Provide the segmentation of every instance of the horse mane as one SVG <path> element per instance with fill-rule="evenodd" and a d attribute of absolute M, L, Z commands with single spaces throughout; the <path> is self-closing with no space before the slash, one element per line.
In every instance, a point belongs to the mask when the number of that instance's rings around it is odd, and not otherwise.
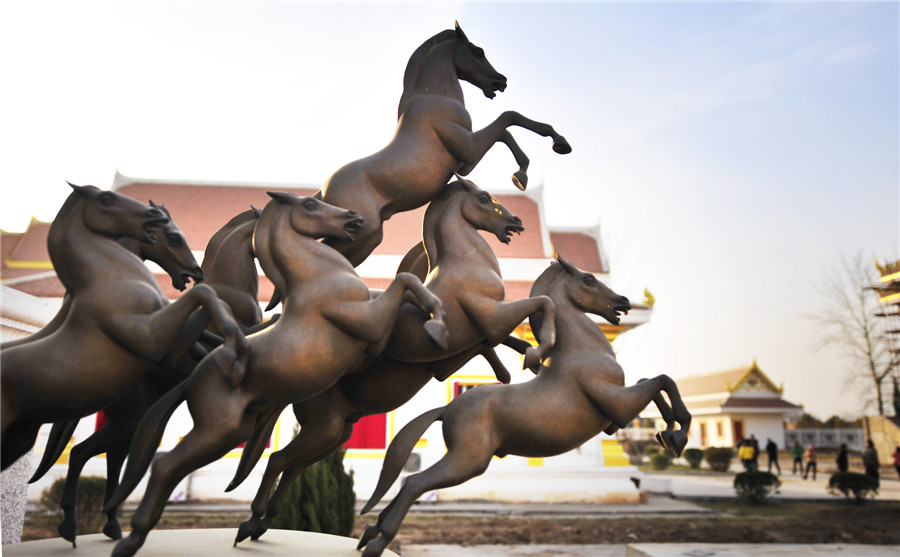
<path fill-rule="evenodd" d="M 409 98 L 413 91 L 420 70 L 424 61 L 435 47 L 443 43 L 457 38 L 456 30 L 450 29 L 442 31 L 425 41 L 414 51 L 409 60 L 404 74 L 403 83 L 403 91 L 398 108 L 398 118 L 402 113 Z"/>
<path fill-rule="evenodd" d="M 244 224 L 258 219 L 256 212 L 252 209 L 248 209 L 232 218 L 211 237 L 204 251 L 204 258 L 201 267 L 205 274 L 208 270 L 206 265 L 211 265 L 223 243 L 234 230 Z"/>
<path fill-rule="evenodd" d="M 72 191 L 63 204 L 53 221 L 49 229 L 47 239 L 48 254 L 57 276 L 67 292 L 71 294 L 75 294 L 75 287 L 72 270 L 68 267 L 67 260 L 62 254 L 63 244 L 71 219 L 74 215 L 76 208 L 86 199 L 77 191 Z M 83 186 L 95 190 L 100 190 L 93 186 Z"/>
<path fill-rule="evenodd" d="M 542 295 L 546 295 L 550 288 L 550 286 L 560 274 L 565 272 L 564 266 L 553 260 L 548 268 L 544 270 L 534 282 L 530 291 L 529 297 L 533 297 Z M 529 323 L 533 333 L 540 330 L 543 319 L 543 312 L 537 312 L 529 316 Z"/>
<path fill-rule="evenodd" d="M 266 205 L 259 216 L 253 234 L 251 246 L 265 274 L 273 283 L 275 287 L 275 293 L 272 298 L 279 293 L 285 291 L 287 285 L 283 275 L 272 262 L 272 239 L 273 229 L 279 217 L 283 216 L 284 209 L 289 207 L 276 199 L 271 199 Z"/>

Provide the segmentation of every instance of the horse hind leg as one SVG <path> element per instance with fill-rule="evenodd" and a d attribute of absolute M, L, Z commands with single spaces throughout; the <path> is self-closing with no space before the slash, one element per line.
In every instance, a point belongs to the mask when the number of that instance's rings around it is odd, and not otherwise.
<path fill-rule="evenodd" d="M 399 493 L 380 513 L 376 525 L 367 525 L 360 538 L 358 549 L 363 549 L 362 557 L 379 557 L 388 545 L 396 536 L 402 521 L 415 501 L 423 494 L 429 491 L 458 485 L 483 473 L 489 465 L 492 452 L 481 458 L 470 451 L 454 451 L 450 450 L 441 460 L 422 472 L 407 477 Z"/>
<path fill-rule="evenodd" d="M 680 455 L 687 442 L 687 434 L 690 428 L 691 416 L 685 407 L 675 384 L 668 376 L 661 375 L 663 386 L 654 396 L 653 401 L 666 424 L 666 429 L 656 434 L 656 439 L 664 448 L 669 449 Z M 662 394 L 663 389 L 668 394 L 672 403 L 671 407 Z M 677 421 L 681 429 L 675 430 L 674 426 Z M 645 378 L 638 381 L 640 383 L 649 380 Z"/>

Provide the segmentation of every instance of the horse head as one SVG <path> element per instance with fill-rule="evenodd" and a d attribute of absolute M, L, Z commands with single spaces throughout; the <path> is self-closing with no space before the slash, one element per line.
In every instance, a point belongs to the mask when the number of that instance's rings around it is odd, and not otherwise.
<path fill-rule="evenodd" d="M 279 211 L 287 211 L 287 215 L 291 228 L 300 235 L 316 239 L 327 238 L 354 241 L 356 233 L 362 228 L 364 221 L 356 211 L 343 209 L 327 203 L 315 197 L 301 197 L 294 194 L 283 192 L 266 192 L 273 200 L 266 206 L 260 219 L 264 218 L 266 210 L 274 208 Z"/>
<path fill-rule="evenodd" d="M 457 176 L 458 180 L 447 186 L 453 195 L 464 195 L 460 209 L 463 216 L 469 224 L 478 230 L 484 230 L 494 234 L 501 243 L 508 244 L 512 233 L 520 234 L 524 229 L 521 219 L 496 200 L 493 196 L 470 181 Z"/>
<path fill-rule="evenodd" d="M 455 28 L 456 39 L 458 44 L 453 53 L 453 61 L 458 78 L 468 82 L 481 89 L 484 95 L 491 100 L 496 96 L 496 91 L 504 91 L 507 85 L 507 78 L 496 70 L 486 58 L 483 49 L 470 42 L 457 22 Z"/>
<path fill-rule="evenodd" d="M 542 294 L 547 294 L 556 301 L 559 294 L 553 291 L 557 288 L 562 288 L 561 294 L 575 307 L 583 312 L 599 315 L 614 325 L 618 325 L 620 321 L 620 313 L 626 313 L 632 308 L 628 298 L 616 293 L 600 281 L 591 273 L 580 270 L 575 266 L 558 255 L 556 261 L 538 277 L 531 290 L 531 296 Z M 533 329 L 536 324 L 532 323 Z"/>
<path fill-rule="evenodd" d="M 180 291 L 184 291 L 189 280 L 193 279 L 195 283 L 203 280 L 204 275 L 203 271 L 196 261 L 192 252 L 183 234 L 172 219 L 168 210 L 164 205 L 156 205 L 151 199 L 150 206 L 158 210 L 170 220 L 158 228 L 163 240 L 141 245 L 141 254 L 143 258 L 148 259 L 160 265 L 171 278 L 173 287 Z"/>
<path fill-rule="evenodd" d="M 118 192 L 101 190 L 93 186 L 78 186 L 70 183 L 73 193 L 60 212 L 60 216 L 77 203 L 82 205 L 82 220 L 85 226 L 94 233 L 105 236 L 114 237 L 131 236 L 149 244 L 156 241 L 155 229 L 170 220 L 157 208 L 146 205 Z"/>

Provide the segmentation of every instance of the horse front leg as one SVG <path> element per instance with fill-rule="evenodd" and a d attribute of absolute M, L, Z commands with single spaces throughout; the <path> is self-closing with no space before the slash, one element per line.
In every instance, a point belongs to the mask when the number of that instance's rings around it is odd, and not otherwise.
<path fill-rule="evenodd" d="M 538 342 L 538 347 L 527 347 L 522 368 L 537 373 L 542 361 L 556 342 L 555 317 L 555 306 L 548 296 L 538 296 L 507 302 L 499 302 L 486 296 L 461 296 L 459 302 L 469 319 L 491 344 L 495 345 L 505 341 L 510 333 L 526 318 L 538 312 L 543 314 L 540 330 L 534 332 Z"/>

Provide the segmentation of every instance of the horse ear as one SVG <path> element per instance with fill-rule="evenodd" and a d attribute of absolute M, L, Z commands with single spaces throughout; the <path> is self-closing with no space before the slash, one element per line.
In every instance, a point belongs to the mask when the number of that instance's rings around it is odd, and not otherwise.
<path fill-rule="evenodd" d="M 294 197 L 297 197 L 292 194 L 284 192 L 279 192 L 267 191 L 266 193 L 271 197 L 281 203 L 285 204 L 289 204 Z"/>
<path fill-rule="evenodd" d="M 261 210 L 251 204 L 251 210 L 256 217 L 258 218 L 261 214 Z"/>
<path fill-rule="evenodd" d="M 557 255 L 557 259 L 564 269 L 569 273 L 574 275 L 578 272 L 577 268 L 558 254 Z"/>
<path fill-rule="evenodd" d="M 66 182 L 74 191 L 75 192 L 80 194 L 84 194 L 87 192 L 87 188 L 84 186 L 79 186 L 66 181 Z"/>
<path fill-rule="evenodd" d="M 458 21 L 455 21 L 455 31 L 459 40 L 467 42 L 469 42 L 468 38 L 467 37 L 461 28 L 458 23 Z"/>
<path fill-rule="evenodd" d="M 164 204 L 162 205 L 158 205 L 152 200 L 149 201 L 151 207 L 152 207 L 159 210 L 164 213 L 167 217 L 171 217 L 171 216 Z"/>

